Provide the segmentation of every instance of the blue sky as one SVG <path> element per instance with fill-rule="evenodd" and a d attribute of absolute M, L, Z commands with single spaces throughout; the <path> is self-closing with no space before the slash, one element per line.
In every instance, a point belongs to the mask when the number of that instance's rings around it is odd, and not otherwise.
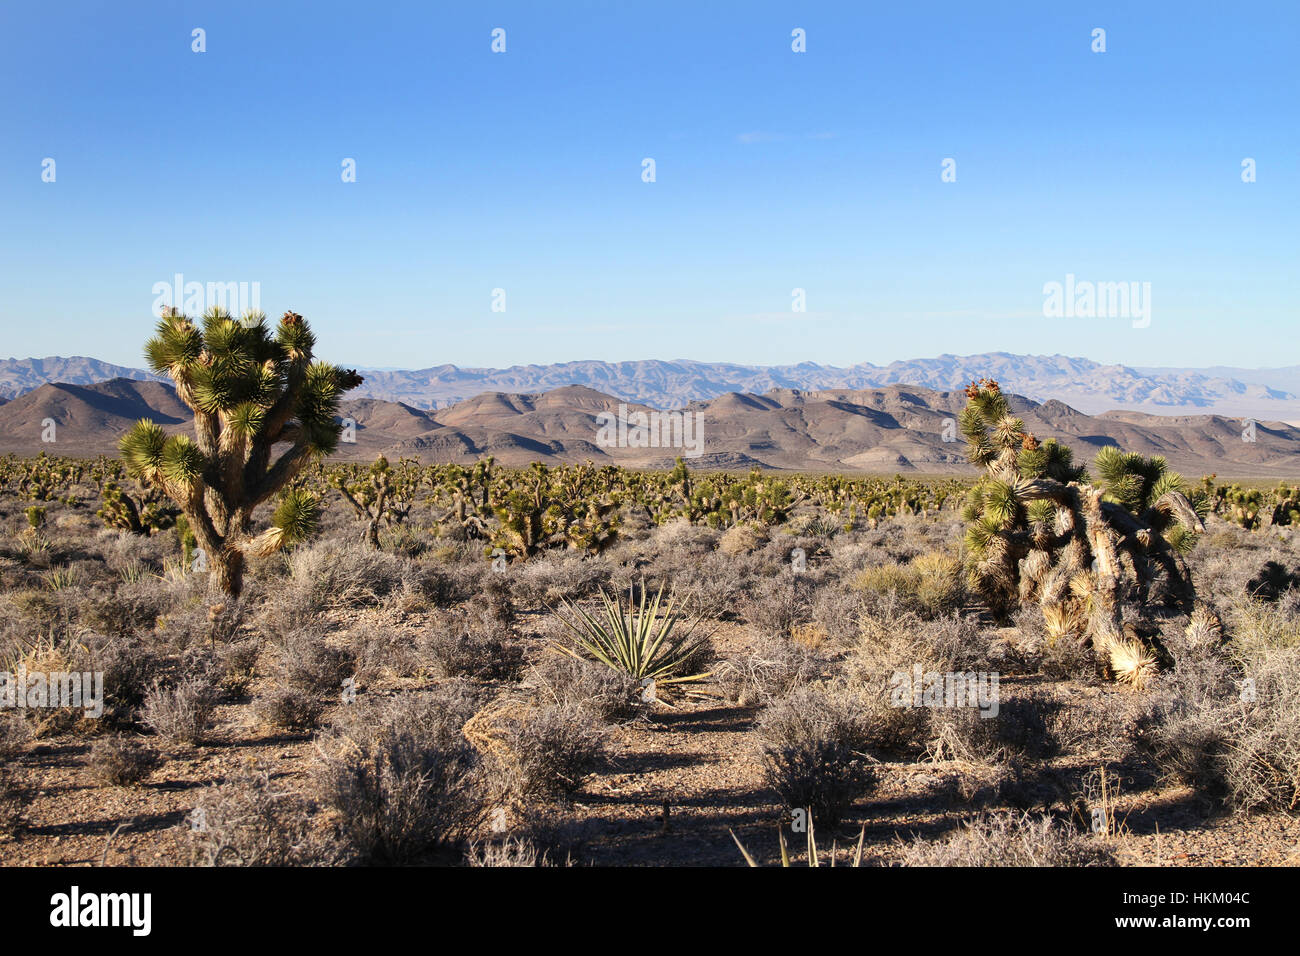
<path fill-rule="evenodd" d="M 758 364 L 862 362 L 992 350 L 1068 354 L 1133 365 L 1295 365 L 1300 237 L 1300 3 L 956 3 L 543 3 L 3 2 L 0 15 L 0 356 L 82 354 L 139 366 L 158 281 L 257 282 L 268 314 L 294 309 L 312 320 L 327 358 L 360 366 L 503 365 L 583 359 L 688 358 Z M 1090 281 L 1151 283 L 1151 324 L 1141 329 L 1125 318 L 1044 318 L 1044 284 L 1070 275 Z M 491 30 L 506 29 L 506 53 L 491 52 Z M 807 53 L 791 52 L 792 29 L 806 30 Z M 1244 157 L 1257 161 L 1257 182 L 1240 181 Z M 342 159 L 356 159 L 356 183 L 341 182 Z M 206 53 L 191 52 L 193 28 L 206 30 Z M 941 162 L 955 159 L 957 182 L 941 182 Z M 792 312 L 792 289 L 806 289 L 806 312 Z M 1091 51 L 1095 27 L 1106 29 L 1106 53 Z M 56 160 L 56 181 L 41 182 L 44 158 Z M 645 157 L 656 161 L 656 182 L 641 181 Z M 491 311 L 495 288 L 505 291 L 506 312 Z"/>

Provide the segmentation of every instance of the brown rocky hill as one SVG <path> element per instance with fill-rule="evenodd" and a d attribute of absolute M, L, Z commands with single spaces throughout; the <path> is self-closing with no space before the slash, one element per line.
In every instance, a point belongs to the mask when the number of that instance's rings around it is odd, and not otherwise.
<path fill-rule="evenodd" d="M 894 385 L 869 389 L 804 390 L 779 388 L 761 394 L 733 393 L 689 404 L 683 411 L 700 423 L 699 455 L 687 459 L 695 470 L 765 468 L 816 471 L 966 473 L 970 471 L 954 422 L 966 398 L 962 392 Z M 391 458 L 407 455 L 426 461 L 470 462 L 490 454 L 502 465 L 591 461 L 649 468 L 670 467 L 680 447 L 608 447 L 600 441 L 600 415 L 654 411 L 583 386 L 568 386 L 537 394 L 487 393 L 435 412 L 367 397 L 344 402 L 340 414 L 355 421 L 355 443 L 340 445 L 339 457 L 369 460 L 382 451 Z M 1080 460 L 1090 460 L 1097 450 L 1110 444 L 1147 455 L 1162 454 L 1189 477 L 1205 473 L 1252 478 L 1300 476 L 1300 429 L 1279 423 L 1256 423 L 1253 442 L 1242 441 L 1243 421 L 1214 415 L 1160 416 L 1129 411 L 1087 415 L 1059 401 L 1037 402 L 1013 395 L 1013 407 L 1039 439 L 1055 438 L 1072 446 Z M 93 385 L 48 384 L 0 406 L 0 453 L 114 454 L 118 437 L 138 418 L 149 417 L 171 430 L 187 430 L 190 416 L 171 389 L 161 383 L 118 379 Z M 56 422 L 56 443 L 42 443 L 43 421 Z"/>

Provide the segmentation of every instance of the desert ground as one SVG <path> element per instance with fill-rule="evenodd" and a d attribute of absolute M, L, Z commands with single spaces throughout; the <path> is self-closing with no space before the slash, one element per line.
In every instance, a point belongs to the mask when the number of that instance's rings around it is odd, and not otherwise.
<path fill-rule="evenodd" d="M 118 476 L 113 463 L 8 460 L 0 492 L 0 646 L 9 672 L 103 672 L 106 707 L 97 719 L 71 707 L 0 709 L 0 863 L 8 865 L 747 865 L 837 861 L 837 865 L 1295 865 L 1300 851 L 1300 541 L 1274 486 L 1218 493 L 1187 562 L 1197 593 L 1192 611 L 1156 601 L 1126 611 L 1125 630 L 1146 654 L 1131 673 L 1031 602 L 997 615 L 970 584 L 962 502 L 973 479 L 872 479 L 876 505 L 850 503 L 831 477 L 731 477 L 743 507 L 697 514 L 662 475 L 653 507 L 644 474 L 606 472 L 627 493 L 571 518 L 565 534 L 525 542 L 508 510 L 475 509 L 470 471 L 402 464 L 380 509 L 368 495 L 376 474 L 358 466 L 323 466 L 312 476 L 326 507 L 314 536 L 250 562 L 239 597 L 219 594 L 160 497 Z M 625 615 L 658 596 L 672 664 L 653 684 L 599 659 L 580 639 L 584 611 L 600 626 L 610 601 Z M 900 706 L 890 682 L 918 671 L 998 676 L 996 717 L 969 706 Z M 110 483 L 133 501 L 145 527 L 127 530 L 104 497 Z M 553 492 L 582 469 L 565 467 L 547 474 Z"/>

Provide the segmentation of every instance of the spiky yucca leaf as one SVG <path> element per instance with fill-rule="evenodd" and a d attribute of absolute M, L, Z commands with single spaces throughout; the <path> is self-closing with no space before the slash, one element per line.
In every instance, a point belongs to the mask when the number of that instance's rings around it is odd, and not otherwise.
<path fill-rule="evenodd" d="M 200 330 L 182 315 L 165 315 L 156 326 L 155 335 L 145 343 L 145 353 L 150 369 L 159 374 L 179 374 L 189 369 L 198 361 L 203 349 L 203 339 Z"/>
<path fill-rule="evenodd" d="M 189 439 L 182 436 L 173 436 L 168 438 L 164 446 L 159 472 L 165 481 L 179 488 L 187 488 L 201 476 L 206 461 L 197 445 Z"/>
<path fill-rule="evenodd" d="M 167 437 L 162 427 L 149 419 L 138 420 L 122 437 L 119 442 L 119 448 L 128 471 L 132 476 L 154 480 L 157 476 L 162 462 L 163 452 Z"/>
<path fill-rule="evenodd" d="M 1157 671 L 1157 661 L 1153 652 L 1139 640 L 1129 637 L 1106 636 L 1098 641 L 1098 649 L 1108 657 L 1110 669 L 1117 682 L 1127 684 L 1136 690 L 1144 690 Z"/>
<path fill-rule="evenodd" d="M 281 532 L 282 545 L 292 545 L 302 542 L 314 534 L 318 526 L 322 510 L 320 497 L 310 491 L 299 487 L 287 491 L 282 495 L 272 516 L 272 525 Z"/>
<path fill-rule="evenodd" d="M 1222 623 L 1218 615 L 1211 609 L 1204 605 L 1197 605 L 1193 610 L 1185 634 L 1188 643 L 1196 647 L 1217 645 L 1222 642 L 1223 636 Z"/>
<path fill-rule="evenodd" d="M 252 402 L 243 402 L 234 408 L 227 418 L 227 426 L 237 438 L 250 439 L 259 432 L 265 421 L 266 409 Z"/>
<path fill-rule="evenodd" d="M 984 515 L 1001 530 L 1010 527 L 1016 519 L 1020 507 L 1015 488 L 1010 483 L 993 480 L 986 485 L 984 496 Z"/>

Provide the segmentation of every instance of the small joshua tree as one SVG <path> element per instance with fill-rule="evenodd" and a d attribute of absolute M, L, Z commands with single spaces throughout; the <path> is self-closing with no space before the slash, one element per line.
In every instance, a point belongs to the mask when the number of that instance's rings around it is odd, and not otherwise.
<path fill-rule="evenodd" d="M 355 372 L 313 360 L 314 337 L 302 315 L 286 312 L 272 333 L 260 311 L 235 320 L 224 310 L 213 308 L 197 324 L 175 309 L 165 311 L 145 349 L 150 368 L 171 377 L 179 398 L 194 411 L 195 438 L 167 434 L 154 421 L 140 420 L 120 441 L 121 452 L 129 472 L 159 488 L 178 505 L 210 563 L 216 585 L 232 597 L 240 593 L 247 554 L 265 554 L 306 537 L 314 530 L 321 509 L 318 497 L 301 488 L 283 493 L 266 532 L 252 535 L 253 510 L 286 487 L 312 458 L 335 450 L 342 428 L 335 419 L 340 396 L 363 381 Z"/>
<path fill-rule="evenodd" d="M 959 419 L 971 461 L 985 472 L 971 491 L 962 516 L 968 521 L 969 582 L 995 615 L 1004 616 L 1020 602 L 1040 604 L 1053 639 L 1072 633 L 1109 657 L 1115 674 L 1139 682 L 1152 659 L 1123 629 L 1123 607 L 1126 600 L 1144 604 L 1161 587 L 1164 600 L 1189 610 L 1194 596 L 1190 574 L 1181 556 L 1194 547 L 1206 505 L 1160 457 L 1149 459 L 1104 447 L 1094 460 L 1100 481 L 1090 485 L 1085 468 L 1074 465 L 1070 449 L 1053 441 L 1039 442 L 1012 412 L 996 381 L 984 380 L 967 388 L 968 402 Z"/>
<path fill-rule="evenodd" d="M 365 473 L 358 476 L 350 468 L 348 472 L 333 472 L 325 480 L 336 489 L 364 524 L 361 541 L 369 548 L 377 551 L 380 547 L 379 532 L 381 524 L 390 526 L 403 522 L 410 510 L 409 497 L 414 485 L 405 472 L 396 473 L 385 456 L 380 455 Z"/>
<path fill-rule="evenodd" d="M 179 512 L 165 503 L 164 497 L 156 488 L 148 487 L 141 481 L 141 493 L 134 495 L 124 489 L 115 481 L 109 479 L 103 486 L 101 494 L 102 504 L 97 514 L 108 527 L 120 529 L 135 535 L 147 536 L 174 525 Z"/>

